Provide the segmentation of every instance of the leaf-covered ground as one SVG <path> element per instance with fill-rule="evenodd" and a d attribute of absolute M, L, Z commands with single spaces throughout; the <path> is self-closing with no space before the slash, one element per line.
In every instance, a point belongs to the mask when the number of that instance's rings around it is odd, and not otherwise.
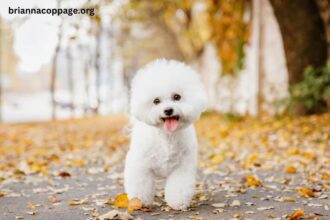
<path fill-rule="evenodd" d="M 8 125 L 0 125 L 0 219 L 131 219 L 282 219 L 330 219 L 330 115 L 324 115 L 294 118 L 285 117 L 277 118 L 264 118 L 256 119 L 206 114 L 196 124 L 200 143 L 199 172 L 195 198 L 190 209 L 184 212 L 173 211 L 163 202 L 163 191 L 159 190 L 153 207 L 149 208 L 142 207 L 139 200 L 128 201 L 122 186 L 123 180 L 122 176 L 123 162 L 129 139 L 129 129 L 126 116 L 101 117 L 55 122 Z"/>

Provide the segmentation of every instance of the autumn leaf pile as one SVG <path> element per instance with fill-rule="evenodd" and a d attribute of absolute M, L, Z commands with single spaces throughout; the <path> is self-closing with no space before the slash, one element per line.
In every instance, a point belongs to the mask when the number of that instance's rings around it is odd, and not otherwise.
<path fill-rule="evenodd" d="M 201 144 L 200 149 L 201 153 L 200 164 L 204 168 L 216 170 L 219 169 L 219 165 L 227 161 L 235 162 L 238 169 L 249 171 L 278 169 L 285 174 L 304 173 L 307 182 L 313 182 L 324 181 L 324 185 L 330 178 L 330 117 L 328 114 L 317 116 L 290 118 L 292 117 L 268 118 L 257 119 L 249 118 L 233 118 L 211 114 L 197 122 L 197 128 Z M 247 182 L 251 181 L 251 177 L 247 177 Z M 259 183 L 254 183 L 251 185 L 259 185 Z"/>
<path fill-rule="evenodd" d="M 109 157 L 119 148 L 127 145 L 128 141 L 128 133 L 123 128 L 127 121 L 125 117 L 119 116 L 114 118 L 98 117 L 76 120 L 70 120 L 54 122 L 36 123 L 9 125 L 4 125 L 0 126 L 0 182 L 10 178 L 23 178 L 27 175 L 38 174 L 48 176 L 54 175 L 64 177 L 70 177 L 71 175 L 66 168 L 83 167 L 88 167 L 88 165 L 98 163 L 102 164 L 105 170 L 109 168 Z"/>
<path fill-rule="evenodd" d="M 280 204 L 296 204 L 295 208 L 285 212 L 284 217 L 293 220 L 304 218 L 313 219 L 324 214 L 311 211 L 314 206 L 329 212 L 330 172 L 330 115 L 324 115 L 300 117 L 289 117 L 285 116 L 276 118 L 266 117 L 256 118 L 229 116 L 209 113 L 204 115 L 196 124 L 199 143 L 199 177 L 196 186 L 196 192 L 190 212 L 209 204 L 214 215 L 234 211 L 233 219 L 244 219 L 247 215 L 253 218 L 254 213 L 276 211 L 276 207 L 265 202 L 270 201 Z M 70 198 L 62 202 L 63 196 L 58 196 L 59 191 L 64 194 L 67 189 L 53 189 L 48 199 L 53 204 L 63 203 L 67 206 L 76 207 L 91 211 L 91 216 L 101 219 L 133 219 L 135 213 L 148 213 L 155 216 L 164 213 L 172 213 L 170 208 L 164 203 L 164 191 L 157 192 L 155 208 L 146 208 L 136 197 L 129 200 L 123 190 L 122 166 L 129 141 L 129 129 L 127 117 L 123 116 L 100 117 L 52 122 L 5 125 L 0 125 L 0 187 L 14 180 L 23 182 L 32 177 L 51 179 L 73 179 L 80 175 L 99 174 L 105 176 L 109 174 L 109 178 L 115 181 L 115 185 L 110 185 L 116 194 L 109 196 L 108 190 L 104 191 L 107 198 L 97 199 L 97 195 L 88 195 L 84 198 Z M 107 207 L 111 207 L 111 211 L 104 214 L 97 212 L 97 208 L 91 207 L 93 203 Z M 38 215 L 39 204 L 27 203 L 30 215 Z M 5 199 L 15 192 L 0 189 L 0 199 Z M 239 197 L 247 193 L 251 198 L 247 201 Z M 40 193 L 50 189 L 36 188 L 34 192 Z M 194 212 L 189 217 L 199 219 L 198 213 Z M 264 196 L 259 196 L 257 192 L 262 192 Z M 244 207 L 243 214 L 238 211 Z M 121 167 L 118 172 L 117 166 Z"/>

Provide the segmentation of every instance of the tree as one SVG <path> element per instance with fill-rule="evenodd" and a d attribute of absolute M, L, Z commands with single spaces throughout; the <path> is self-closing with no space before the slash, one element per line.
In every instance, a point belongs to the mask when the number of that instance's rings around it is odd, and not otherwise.
<path fill-rule="evenodd" d="M 243 68 L 244 51 L 244 47 L 248 40 L 250 31 L 251 19 L 245 12 L 249 11 L 250 1 L 238 0 L 214 0 L 210 1 L 180 0 L 175 1 L 167 0 L 157 0 L 153 1 L 145 0 L 130 0 L 119 12 L 118 17 L 122 19 L 123 23 L 127 23 L 133 26 L 138 23 L 151 24 L 156 24 L 155 26 L 163 29 L 172 40 L 171 47 L 176 47 L 183 60 L 190 63 L 198 62 L 208 42 L 213 42 L 216 48 L 219 61 L 222 65 L 222 74 L 234 74 Z M 151 42 L 156 42 L 153 38 Z M 157 37 L 163 36 L 158 34 Z"/>
<path fill-rule="evenodd" d="M 324 66 L 327 58 L 327 46 L 324 26 L 316 2 L 313 0 L 270 0 L 274 10 L 275 15 L 278 21 L 283 40 L 289 76 L 289 83 L 291 84 L 299 82 L 303 79 L 303 73 L 305 68 L 310 65 L 317 67 Z"/>
<path fill-rule="evenodd" d="M 67 48 L 66 52 L 67 66 L 68 85 L 68 87 L 70 95 L 69 107 L 71 111 L 71 117 L 73 118 L 75 113 L 74 90 L 74 78 L 73 63 L 72 50 L 70 46 L 70 44 Z M 70 38 L 73 39 L 75 38 Z M 70 42 L 71 44 L 71 41 Z"/>
<path fill-rule="evenodd" d="M 50 84 L 51 101 L 52 109 L 52 119 L 55 120 L 56 118 L 56 99 L 55 95 L 56 85 L 57 65 L 57 63 L 61 46 L 61 44 L 63 36 L 63 30 L 64 20 L 62 17 L 61 19 L 58 31 L 58 40 L 57 44 L 55 48 L 54 54 L 52 62 L 53 65 L 52 66 Z M 57 1 L 58 8 L 60 8 L 61 4 L 60 0 Z"/>

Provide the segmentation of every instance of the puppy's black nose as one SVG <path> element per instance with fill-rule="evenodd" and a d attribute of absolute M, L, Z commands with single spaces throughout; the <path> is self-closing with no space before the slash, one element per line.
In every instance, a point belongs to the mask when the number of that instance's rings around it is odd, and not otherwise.
<path fill-rule="evenodd" d="M 168 108 L 164 110 L 165 115 L 167 116 L 171 116 L 173 113 L 173 109 L 172 108 Z"/>

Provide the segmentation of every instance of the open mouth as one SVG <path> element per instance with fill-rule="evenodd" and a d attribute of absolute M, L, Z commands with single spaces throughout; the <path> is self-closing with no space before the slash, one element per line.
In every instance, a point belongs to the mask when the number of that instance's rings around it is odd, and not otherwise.
<path fill-rule="evenodd" d="M 163 126 L 166 131 L 172 132 L 176 130 L 178 126 L 178 122 L 180 118 L 179 116 L 172 116 L 170 117 L 162 117 L 161 119 L 164 123 L 164 125 Z"/>

